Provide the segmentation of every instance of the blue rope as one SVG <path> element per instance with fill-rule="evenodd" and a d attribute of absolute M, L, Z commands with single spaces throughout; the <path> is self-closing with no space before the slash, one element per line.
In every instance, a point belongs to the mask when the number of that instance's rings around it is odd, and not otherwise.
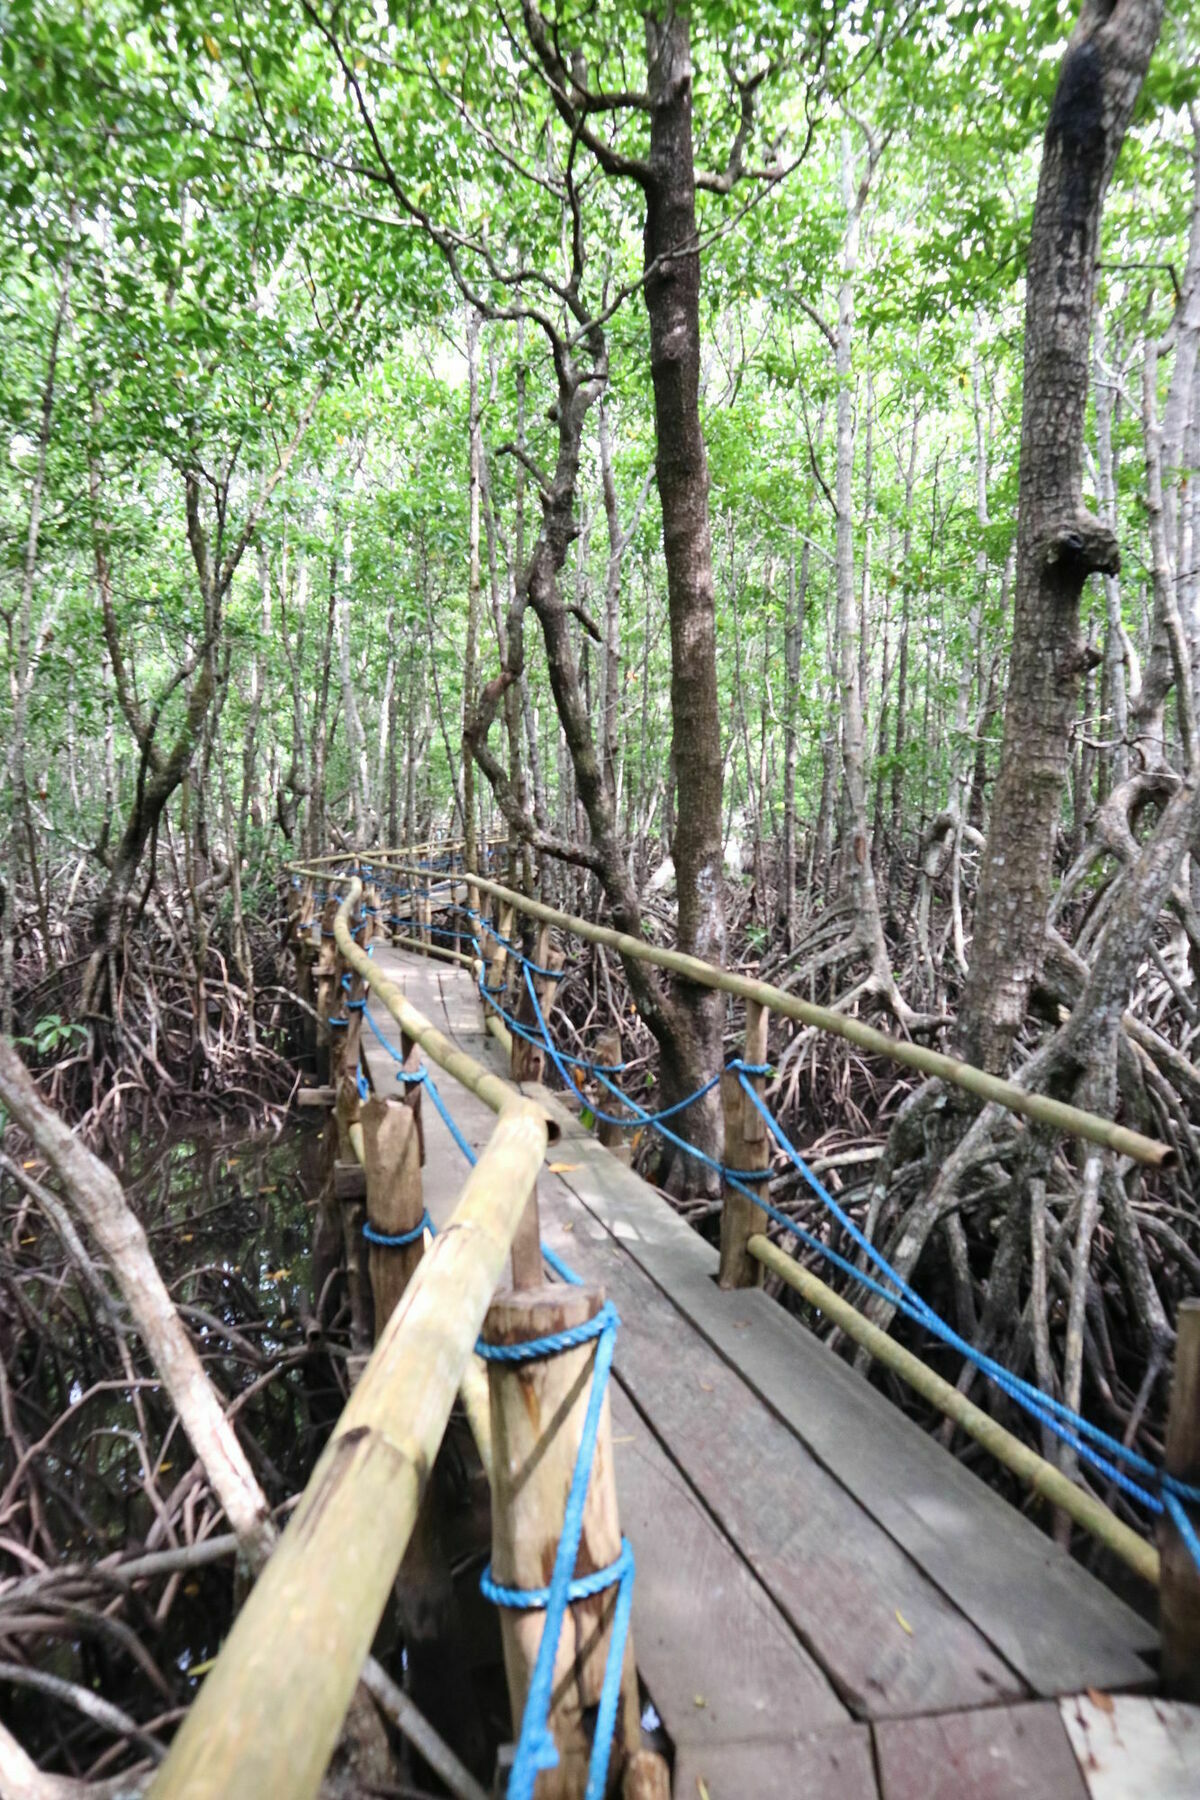
<path fill-rule="evenodd" d="M 423 1237 L 426 1229 L 433 1233 L 433 1225 L 427 1208 L 417 1225 L 410 1230 L 399 1234 L 388 1234 L 380 1232 L 370 1225 L 369 1221 L 363 1224 L 362 1235 L 369 1242 L 381 1247 L 396 1248 L 408 1245 Z"/>
<path fill-rule="evenodd" d="M 495 1580 L 489 1563 L 480 1578 L 480 1590 L 490 1602 L 505 1609 L 530 1611 L 546 1609 L 550 1595 L 550 1588 L 519 1589 L 502 1585 Z M 588 1575 L 573 1578 L 569 1586 L 568 1598 L 572 1602 L 591 1598 L 619 1582 L 627 1569 L 632 1567 L 632 1553 L 627 1539 L 622 1538 L 622 1550 L 613 1562 Z"/>
<path fill-rule="evenodd" d="M 968 1343 L 933 1310 L 898 1273 L 833 1198 L 807 1165 L 740 1068 L 740 1083 L 766 1123 L 769 1131 L 821 1202 L 896 1291 L 890 1292 L 848 1264 L 852 1275 L 969 1360 L 1000 1389 L 1153 1512 L 1162 1513 L 1163 1502 L 1138 1485 L 1112 1463 L 1120 1462 L 1152 1481 L 1194 1502 L 1200 1500 L 1200 1488 L 1183 1484 L 1061 1402 L 1016 1375 Z M 796 1236 L 802 1235 L 796 1223 L 773 1207 L 765 1208 Z M 823 1254 L 834 1256 L 822 1246 Z"/>

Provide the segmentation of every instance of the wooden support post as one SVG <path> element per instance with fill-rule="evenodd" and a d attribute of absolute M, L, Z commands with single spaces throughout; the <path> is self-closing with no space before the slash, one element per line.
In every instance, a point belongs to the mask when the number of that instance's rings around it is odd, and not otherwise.
<path fill-rule="evenodd" d="M 514 921 L 514 910 L 511 905 L 501 903 L 488 975 L 488 984 L 493 990 L 495 999 L 507 1008 L 508 963 L 507 940 L 511 940 Z"/>
<path fill-rule="evenodd" d="M 600 1118 L 597 1122 L 597 1141 L 626 1166 L 631 1165 L 633 1156 L 632 1127 L 627 1129 Z M 623 1048 L 620 1028 L 617 1024 L 601 1034 L 595 1043 L 594 1060 L 599 1066 L 618 1067 L 623 1059 Z M 622 1117 L 621 1104 L 597 1079 L 593 1084 L 597 1107 L 617 1118 Z"/>
<path fill-rule="evenodd" d="M 432 941 L 431 927 L 432 923 L 432 904 L 430 890 L 427 885 L 418 899 L 419 940 L 428 948 Z"/>
<path fill-rule="evenodd" d="M 332 1067 L 330 1016 L 337 1016 L 337 1001 L 336 997 L 338 956 L 332 934 L 333 922 L 338 906 L 336 898 L 330 897 L 324 904 L 320 917 L 320 941 L 316 951 L 313 973 L 316 993 L 317 1026 L 316 1030 L 317 1070 L 322 1081 L 329 1081 Z"/>
<path fill-rule="evenodd" d="M 1200 1573 L 1174 1523 L 1166 1514 L 1160 1526 L 1161 1573 L 1159 1607 L 1162 1642 L 1161 1673 L 1164 1692 L 1174 1698 L 1200 1704 Z M 1178 1334 L 1165 1449 L 1166 1472 L 1189 1484 L 1200 1485 L 1200 1299 L 1194 1298 L 1182 1301 L 1178 1316 Z"/>
<path fill-rule="evenodd" d="M 564 960 L 564 953 L 550 948 L 550 927 L 542 926 L 538 933 L 533 960 L 539 968 L 554 970 L 552 975 L 533 974 L 533 981 L 544 1018 L 549 1019 Z M 514 1082 L 541 1083 L 545 1074 L 546 1052 L 538 1045 L 513 1032 L 511 1058 L 511 1074 Z M 537 1035 L 537 1017 L 525 978 L 525 971 L 521 968 L 515 1015 L 517 1021 L 529 1031 Z"/>
<path fill-rule="evenodd" d="M 348 1294 L 351 1313 L 351 1342 L 354 1350 L 366 1352 L 373 1340 L 370 1279 L 368 1269 L 367 1244 L 361 1231 L 366 1215 L 365 1184 L 357 1183 L 355 1191 L 339 1197 Z M 337 1157 L 343 1165 L 357 1164 L 361 1159 L 363 1140 L 360 1118 L 361 1104 L 353 1077 L 344 1075 L 338 1086 L 338 1097 L 333 1117 L 337 1138 Z M 338 1191 L 335 1164 L 334 1179 L 335 1195 Z"/>
<path fill-rule="evenodd" d="M 524 1364 L 488 1363 L 493 1451 L 493 1575 L 500 1584 L 517 1588 L 543 1588 L 552 1569 L 587 1406 L 596 1341 L 552 1357 Z M 559 1753 L 559 1765 L 538 1777 L 536 1800 L 580 1800 L 585 1791 L 590 1739 L 587 1714 L 599 1703 L 617 1591 L 614 1587 L 589 1600 L 573 1603 L 559 1641 L 549 1722 Z M 599 1312 L 604 1294 L 595 1287 L 546 1286 L 496 1296 L 485 1321 L 484 1338 L 494 1344 L 520 1344 L 582 1323 Z M 605 1397 L 575 1573 L 582 1576 L 616 1560 L 621 1544 L 612 1453 L 610 1410 Z M 501 1608 L 501 1631 L 514 1726 L 522 1717 L 544 1623 L 543 1612 Z M 625 1648 L 622 1700 L 618 1710 L 611 1766 L 615 1772 L 640 1746 L 640 1719 L 631 1633 Z"/>
<path fill-rule="evenodd" d="M 366 1182 L 367 1217 L 374 1231 L 396 1237 L 416 1228 L 424 1213 L 418 1121 L 415 1109 L 399 1098 L 372 1098 L 361 1105 Z M 374 1332 L 377 1340 L 425 1253 L 423 1235 L 405 1246 L 368 1245 L 368 1271 L 374 1302 Z"/>
<path fill-rule="evenodd" d="M 726 1185 L 722 1210 L 719 1285 L 722 1289 L 762 1285 L 763 1266 L 747 1252 L 749 1237 L 767 1230 L 767 1215 L 740 1191 Z M 770 1142 L 766 1124 L 743 1090 L 737 1072 L 723 1072 L 720 1087 L 725 1123 L 725 1164 L 736 1170 L 767 1170 L 770 1165 Z M 751 1066 L 766 1063 L 769 1012 L 756 1001 L 746 1001 L 746 1027 L 743 1060 Z M 765 1087 L 765 1078 L 752 1075 L 750 1082 L 760 1095 Z"/>

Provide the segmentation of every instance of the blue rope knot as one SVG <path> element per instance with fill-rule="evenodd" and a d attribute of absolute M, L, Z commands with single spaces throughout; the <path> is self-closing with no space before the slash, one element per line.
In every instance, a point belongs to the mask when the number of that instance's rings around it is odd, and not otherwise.
<path fill-rule="evenodd" d="M 726 1065 L 729 1071 L 751 1076 L 768 1076 L 773 1072 L 770 1063 L 752 1064 L 747 1062 L 740 1058 L 734 1058 Z"/>
<path fill-rule="evenodd" d="M 356 1000 L 352 999 L 346 1002 L 346 1011 L 364 1012 L 366 1008 L 366 1001 L 364 997 Z"/>
<path fill-rule="evenodd" d="M 347 1027 L 349 1023 L 348 1019 L 342 1016 L 332 1016 L 328 1018 L 327 1023 L 330 1027 Z"/>
<path fill-rule="evenodd" d="M 395 1234 L 382 1233 L 372 1226 L 369 1221 L 365 1221 L 362 1227 L 362 1235 L 369 1242 L 380 1247 L 397 1248 L 406 1246 L 422 1238 L 426 1230 L 433 1231 L 433 1224 L 427 1208 L 416 1226 L 406 1232 Z"/>

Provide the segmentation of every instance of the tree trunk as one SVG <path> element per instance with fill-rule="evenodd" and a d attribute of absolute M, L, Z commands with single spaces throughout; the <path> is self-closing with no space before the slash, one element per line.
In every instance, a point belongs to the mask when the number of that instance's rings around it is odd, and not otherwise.
<path fill-rule="evenodd" d="M 678 948 L 720 964 L 725 954 L 721 844 L 722 758 L 716 671 L 715 611 L 708 501 L 708 467 L 699 411 L 700 339 L 699 300 L 700 284 L 692 132 L 692 72 L 687 12 L 671 9 L 645 20 L 651 140 L 644 244 L 657 452 L 657 480 L 662 512 L 670 621 L 672 734 L 677 813 L 673 845 L 678 901 Z M 679 1024 L 662 1049 L 663 1102 L 670 1104 L 702 1085 L 721 1065 L 723 1008 L 718 995 L 673 979 L 670 993 Z M 722 1133 L 720 1109 L 715 1092 L 688 1113 L 688 1138 L 711 1153 L 719 1153 Z"/>
<path fill-rule="evenodd" d="M 973 950 L 960 1021 L 960 1054 L 993 1072 L 1005 1067 L 1042 956 L 1050 896 L 1054 847 L 1080 682 L 1088 657 L 1079 635 L 1079 599 L 1090 572 L 1115 572 L 1120 562 L 1114 532 L 1085 512 L 1082 503 L 1083 434 L 1096 254 L 1104 194 L 1156 40 L 1162 13 L 1161 0 L 1122 0 L 1106 5 L 1087 2 L 1063 60 L 1045 140 L 1028 260 L 1014 623 L 1001 760 L 979 890 Z"/>

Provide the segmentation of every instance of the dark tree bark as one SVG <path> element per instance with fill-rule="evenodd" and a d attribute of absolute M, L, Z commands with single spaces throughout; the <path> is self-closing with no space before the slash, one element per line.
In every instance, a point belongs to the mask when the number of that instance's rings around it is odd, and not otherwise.
<path fill-rule="evenodd" d="M 692 128 L 692 70 L 687 10 L 669 8 L 646 18 L 650 142 L 644 244 L 657 452 L 656 471 L 663 521 L 671 648 L 672 745 L 677 788 L 677 814 L 672 850 L 676 870 L 679 949 L 719 964 L 725 955 L 721 832 L 722 764 L 707 460 L 699 410 L 700 340 L 700 273 Z M 673 979 L 671 997 L 680 1022 L 663 1049 L 663 1100 L 670 1105 L 698 1087 L 721 1066 L 723 1005 L 719 994 Z M 689 1138 L 715 1152 L 722 1138 L 716 1090 L 707 1104 L 690 1109 Z"/>
<path fill-rule="evenodd" d="M 1086 513 L 1082 504 L 1083 435 L 1096 256 L 1104 195 L 1158 34 L 1162 0 L 1087 0 L 1064 57 L 1045 140 L 1028 262 L 1014 625 L 1001 760 L 980 884 L 971 965 L 960 1021 L 960 1053 L 993 1072 L 1005 1066 L 1041 960 L 1049 907 L 1053 857 L 1080 681 L 1090 655 L 1079 634 L 1080 596 L 1089 573 L 1115 571 L 1120 560 L 1114 531 Z"/>

